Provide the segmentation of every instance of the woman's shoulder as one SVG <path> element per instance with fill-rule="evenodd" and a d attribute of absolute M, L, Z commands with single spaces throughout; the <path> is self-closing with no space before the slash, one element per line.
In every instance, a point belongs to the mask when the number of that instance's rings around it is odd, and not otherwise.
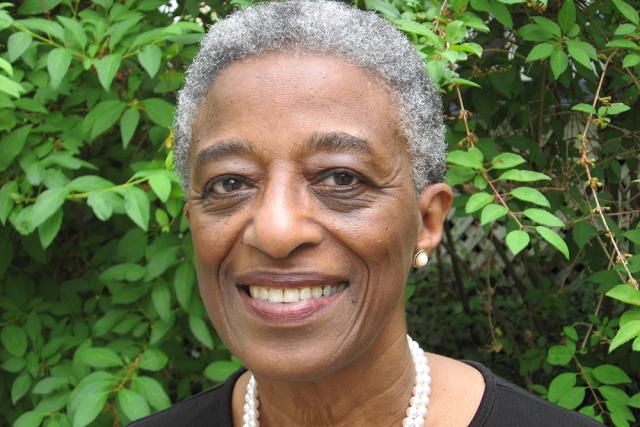
<path fill-rule="evenodd" d="M 474 427 L 528 426 L 563 427 L 568 426 L 583 427 L 597 427 L 602 425 L 594 420 L 581 414 L 571 411 L 549 402 L 494 374 L 486 367 L 478 362 L 464 361 L 464 362 L 480 371 L 485 381 L 485 391 L 475 416 L 469 426 Z"/>
<path fill-rule="evenodd" d="M 234 385 L 240 376 L 244 373 L 246 369 L 240 369 L 235 372 L 223 383 L 197 394 L 166 409 L 131 423 L 128 427 L 205 427 L 232 427 L 231 408 L 231 402 Z"/>

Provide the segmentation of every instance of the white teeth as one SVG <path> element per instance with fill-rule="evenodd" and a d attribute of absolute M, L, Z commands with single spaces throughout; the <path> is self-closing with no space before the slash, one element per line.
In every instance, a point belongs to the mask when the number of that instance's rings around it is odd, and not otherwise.
<path fill-rule="evenodd" d="M 249 286 L 249 292 L 252 298 L 277 303 L 291 303 L 324 297 L 333 295 L 346 289 L 347 284 L 343 282 L 338 285 L 329 285 L 313 287 L 293 288 L 275 288 L 256 286 Z"/>
<path fill-rule="evenodd" d="M 299 299 L 303 301 L 306 300 L 308 300 L 312 298 L 312 293 L 311 288 L 306 287 L 304 288 L 300 288 L 299 291 Z"/>
<path fill-rule="evenodd" d="M 299 293 L 298 289 L 290 288 L 285 288 L 284 291 L 284 302 L 295 302 L 299 301 Z"/>
<path fill-rule="evenodd" d="M 269 288 L 269 302 L 283 302 L 284 300 L 283 290 L 280 288 Z"/>

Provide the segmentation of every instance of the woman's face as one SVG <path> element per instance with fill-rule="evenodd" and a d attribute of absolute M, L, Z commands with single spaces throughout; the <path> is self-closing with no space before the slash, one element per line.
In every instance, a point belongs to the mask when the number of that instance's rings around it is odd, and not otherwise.
<path fill-rule="evenodd" d="M 276 379 L 316 379 L 347 365 L 389 328 L 403 330 L 403 290 L 421 224 L 421 216 L 414 193 L 410 159 L 395 120 L 397 115 L 386 88 L 369 73 L 334 57 L 316 54 L 271 53 L 234 63 L 220 73 L 200 107 L 193 129 L 194 142 L 190 152 L 191 180 L 186 212 L 191 225 L 200 291 L 215 328 L 227 346 L 256 374 Z"/>

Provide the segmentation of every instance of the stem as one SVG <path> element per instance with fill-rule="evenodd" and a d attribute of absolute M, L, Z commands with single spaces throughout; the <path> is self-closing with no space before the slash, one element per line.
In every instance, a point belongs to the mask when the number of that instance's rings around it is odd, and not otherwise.
<path fill-rule="evenodd" d="M 587 175 L 590 191 L 596 205 L 595 209 L 610 241 L 616 253 L 618 262 L 622 265 L 628 277 L 628 283 L 636 289 L 640 287 L 637 280 L 633 276 L 629 269 L 627 261 L 617 245 L 615 237 L 613 233 L 610 229 L 606 221 L 603 210 L 598 197 L 597 190 L 598 184 L 593 178 L 591 172 L 591 162 L 588 157 L 589 151 L 587 145 L 587 135 L 593 115 L 593 113 L 589 113 L 584 130 L 579 138 L 580 144 L 580 160 L 577 162 L 583 166 Z M 603 84 L 607 69 L 611 60 L 615 52 L 609 56 L 604 64 L 592 105 L 594 110 L 600 98 L 600 94 Z"/>

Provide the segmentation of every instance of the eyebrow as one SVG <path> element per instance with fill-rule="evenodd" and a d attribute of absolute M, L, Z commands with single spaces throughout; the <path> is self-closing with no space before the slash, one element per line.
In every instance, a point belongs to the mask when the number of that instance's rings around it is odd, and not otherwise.
<path fill-rule="evenodd" d="M 207 147 L 198 152 L 195 161 L 195 166 L 198 167 L 208 162 L 225 158 L 236 156 L 246 156 L 250 155 L 254 152 L 249 145 L 242 140 L 234 139 L 220 140 L 214 144 Z"/>
<path fill-rule="evenodd" d="M 371 156 L 371 150 L 369 144 L 366 140 L 344 132 L 315 132 L 303 142 L 304 151 L 309 152 L 319 151 L 344 153 L 355 152 Z M 250 145 L 244 141 L 239 139 L 228 139 L 219 141 L 203 149 L 196 154 L 195 165 L 197 168 L 208 162 L 221 160 L 225 158 L 237 156 L 252 156 L 254 152 Z"/>
<path fill-rule="evenodd" d="M 369 143 L 365 140 L 350 134 L 343 132 L 316 132 L 306 139 L 304 145 L 306 151 L 311 152 L 315 151 L 338 152 L 346 153 L 351 152 L 357 152 L 362 154 L 371 155 L 371 149 Z"/>

